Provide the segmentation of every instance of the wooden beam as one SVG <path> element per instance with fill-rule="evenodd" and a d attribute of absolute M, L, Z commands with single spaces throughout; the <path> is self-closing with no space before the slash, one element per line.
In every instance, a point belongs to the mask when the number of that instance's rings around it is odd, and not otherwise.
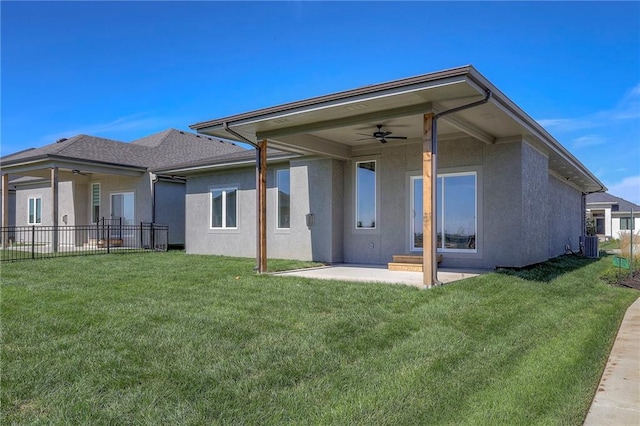
<path fill-rule="evenodd" d="M 54 252 L 58 252 L 58 231 L 56 228 L 58 227 L 59 205 L 59 171 L 58 167 L 53 167 L 50 169 L 51 173 L 51 179 L 52 201 L 52 226 L 54 227 L 53 234 L 52 243 Z"/>
<path fill-rule="evenodd" d="M 263 273 L 267 272 L 267 234 L 266 219 L 267 210 L 266 206 L 267 174 L 267 140 L 265 139 L 259 142 L 258 155 L 259 155 L 258 162 L 257 196 L 258 220 L 257 242 L 258 256 L 258 273 Z"/>
<path fill-rule="evenodd" d="M 347 160 L 351 159 L 351 147 L 340 143 L 309 134 L 302 134 L 295 136 L 283 136 L 276 140 L 271 139 L 269 143 L 272 148 L 282 149 L 284 151 L 300 153 L 311 153 L 323 155 L 343 160 Z"/>
<path fill-rule="evenodd" d="M 435 240 L 435 226 L 434 203 L 437 180 L 435 160 L 434 143 L 433 125 L 434 113 L 428 113 L 423 115 L 423 160 L 422 164 L 423 172 L 423 277 L 423 283 L 427 288 L 431 288 L 435 283 L 433 279 L 435 272 L 435 259 L 436 255 L 435 251 L 436 247 Z"/>

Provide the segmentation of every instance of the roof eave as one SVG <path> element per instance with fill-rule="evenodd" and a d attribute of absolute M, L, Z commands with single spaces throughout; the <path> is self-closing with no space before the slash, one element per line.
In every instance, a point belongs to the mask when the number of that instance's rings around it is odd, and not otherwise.
<path fill-rule="evenodd" d="M 370 95 L 375 93 L 419 84 L 446 78 L 466 75 L 474 68 L 469 65 L 464 66 L 407 78 L 384 83 L 376 84 L 307 99 L 230 116 L 218 119 L 210 120 L 193 124 L 188 127 L 194 130 L 201 130 L 214 127 L 219 128 L 223 127 L 224 123 L 231 125 L 236 122 L 248 120 L 256 120 L 262 117 L 275 114 L 286 113 L 298 109 L 302 109 L 325 103 L 339 101 L 358 96 Z"/>
<path fill-rule="evenodd" d="M 12 169 L 15 170 L 19 168 L 28 168 L 32 170 L 37 169 L 40 164 L 45 168 L 44 164 L 50 162 L 59 162 L 82 166 L 93 165 L 101 167 L 113 168 L 122 170 L 126 170 L 143 173 L 148 169 L 143 166 L 138 166 L 91 160 L 84 160 L 72 157 L 69 157 L 47 154 L 34 157 L 21 159 L 2 163 L 2 168 L 8 173 L 12 173 Z"/>
<path fill-rule="evenodd" d="M 151 172 L 161 175 L 175 175 L 199 173 L 214 170 L 236 168 L 251 165 L 255 165 L 256 160 L 252 158 L 243 158 L 241 159 L 216 162 L 214 161 L 209 162 L 189 163 L 167 168 L 152 169 Z M 272 155 L 267 158 L 267 163 L 273 163 L 301 157 L 301 154 L 285 153 L 281 154 Z"/>

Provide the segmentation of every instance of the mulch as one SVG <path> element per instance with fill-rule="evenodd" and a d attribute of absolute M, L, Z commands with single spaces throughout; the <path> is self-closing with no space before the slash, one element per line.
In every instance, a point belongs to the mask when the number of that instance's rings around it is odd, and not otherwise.
<path fill-rule="evenodd" d="M 633 275 L 631 276 L 626 276 L 626 278 L 624 278 L 617 282 L 617 285 L 637 289 L 635 290 L 640 290 L 640 271 L 634 271 Z"/>

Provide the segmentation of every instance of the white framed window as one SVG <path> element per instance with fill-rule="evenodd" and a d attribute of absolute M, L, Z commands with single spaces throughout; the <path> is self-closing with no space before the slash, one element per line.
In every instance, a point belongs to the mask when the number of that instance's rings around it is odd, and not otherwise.
<path fill-rule="evenodd" d="M 376 229 L 376 160 L 365 161 L 356 162 L 356 212 L 355 225 L 357 229 Z"/>
<path fill-rule="evenodd" d="M 97 223 L 100 219 L 100 202 L 101 192 L 100 183 L 91 183 L 91 195 L 90 193 L 91 200 L 91 209 L 90 214 L 92 223 Z"/>
<path fill-rule="evenodd" d="M 633 219 L 632 217 L 621 217 L 620 220 L 620 230 L 633 230 L 634 226 Z"/>
<path fill-rule="evenodd" d="M 42 199 L 39 197 L 28 198 L 28 225 L 42 224 Z"/>
<path fill-rule="evenodd" d="M 457 252 L 477 252 L 476 242 L 477 232 L 477 172 L 464 172 L 439 175 L 437 179 L 437 204 L 438 208 L 437 225 L 437 250 L 444 252 L 450 251 Z"/>
<path fill-rule="evenodd" d="M 437 196 L 437 216 L 436 220 L 437 228 L 437 252 L 477 252 L 477 216 L 478 212 L 477 193 L 477 172 L 469 172 L 438 174 L 436 186 Z M 410 250 L 415 251 L 422 251 L 424 246 L 422 229 L 423 223 L 423 176 L 411 176 L 410 181 L 411 210 L 410 233 L 411 237 Z"/>
<path fill-rule="evenodd" d="M 234 187 L 227 187 L 225 188 L 214 188 L 210 189 L 211 196 L 210 199 L 210 206 L 211 218 L 210 227 L 213 229 L 237 229 L 238 220 L 238 189 Z"/>
<path fill-rule="evenodd" d="M 120 192 L 116 193 L 111 193 L 111 220 L 121 220 L 122 225 L 135 225 L 135 196 L 134 192 Z"/>
<path fill-rule="evenodd" d="M 423 180 L 422 176 L 410 176 L 410 212 L 411 216 L 410 225 L 410 232 L 411 236 L 410 241 L 410 251 L 423 251 Z"/>
<path fill-rule="evenodd" d="M 277 229 L 290 229 L 290 170 L 288 169 L 281 169 L 276 171 L 277 189 Z"/>

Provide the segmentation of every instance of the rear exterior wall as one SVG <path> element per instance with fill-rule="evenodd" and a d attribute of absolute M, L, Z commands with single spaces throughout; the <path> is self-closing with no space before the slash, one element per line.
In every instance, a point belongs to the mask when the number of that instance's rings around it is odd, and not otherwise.
<path fill-rule="evenodd" d="M 267 173 L 267 257 L 306 260 L 313 260 L 331 263 L 343 262 L 342 243 L 342 224 L 335 219 L 342 216 L 342 203 L 343 167 L 342 162 L 329 159 L 304 159 L 269 165 Z M 256 203 L 255 168 L 248 167 L 192 176 L 187 178 L 186 199 L 186 221 L 185 242 L 187 252 L 193 254 L 207 254 L 249 257 L 254 257 L 256 253 Z M 236 229 L 212 229 L 211 224 L 211 189 L 216 188 L 231 187 L 238 189 L 238 223 Z M 277 225 L 277 172 L 281 169 L 290 169 L 290 228 L 281 230 Z"/>
<path fill-rule="evenodd" d="M 582 233 L 582 223 L 580 219 L 584 213 L 582 210 L 582 193 L 565 181 L 549 174 L 548 178 L 549 198 L 548 204 L 549 208 L 548 221 L 547 227 L 549 231 L 548 246 L 548 257 L 550 258 L 565 254 L 565 245 L 569 245 L 573 251 L 579 249 L 579 240 Z"/>

